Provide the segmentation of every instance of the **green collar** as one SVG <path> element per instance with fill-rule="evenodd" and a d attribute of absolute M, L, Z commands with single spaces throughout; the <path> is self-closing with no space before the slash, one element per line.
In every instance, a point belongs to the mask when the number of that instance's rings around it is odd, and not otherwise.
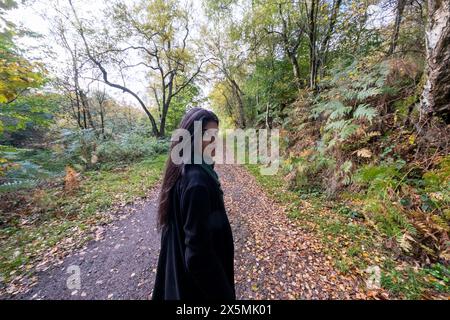
<path fill-rule="evenodd" d="M 192 163 L 199 166 L 215 181 L 219 188 L 220 193 L 223 195 L 223 190 L 222 192 L 221 184 L 219 180 L 219 177 L 217 173 L 214 169 L 214 163 L 210 164 L 207 164 L 202 157 L 202 163 L 200 164 L 195 164 L 194 161 L 194 156 L 192 159 Z"/>

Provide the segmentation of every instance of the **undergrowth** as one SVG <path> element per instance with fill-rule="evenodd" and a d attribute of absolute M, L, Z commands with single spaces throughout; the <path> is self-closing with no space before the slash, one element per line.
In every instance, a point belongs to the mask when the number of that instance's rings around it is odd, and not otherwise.
<path fill-rule="evenodd" d="M 246 165 L 247 169 L 277 202 L 287 207 L 287 214 L 293 221 L 297 221 L 299 227 L 318 235 L 324 245 L 325 254 L 333 257 L 335 268 L 345 274 L 355 274 L 365 282 L 368 278 L 367 268 L 373 266 L 379 266 L 381 270 L 380 286 L 394 298 L 413 299 L 442 297 L 449 293 L 449 283 L 450 275 L 448 267 L 441 263 L 431 263 L 426 266 L 420 266 L 411 261 L 406 261 L 392 250 L 386 248 L 385 243 L 390 241 L 386 234 L 381 233 L 371 224 L 367 222 L 363 209 L 344 199 L 330 200 L 326 194 L 318 188 L 313 188 L 293 191 L 286 188 L 286 182 L 281 172 L 274 176 L 261 176 L 258 165 Z"/>
<path fill-rule="evenodd" d="M 102 213 L 112 208 L 125 205 L 140 197 L 144 197 L 150 188 L 154 186 L 160 178 L 165 163 L 166 155 L 160 155 L 134 164 L 113 169 L 103 169 L 96 171 L 86 171 L 79 179 L 79 185 L 71 192 L 65 191 L 62 181 L 45 185 L 41 188 L 11 193 L 3 193 L 0 214 L 0 275 L 5 283 L 16 277 L 33 271 L 33 265 L 42 259 L 43 253 L 56 246 L 63 241 L 66 248 L 59 248 L 64 250 L 73 245 L 79 245 L 81 240 L 86 241 L 91 238 L 81 235 L 91 232 L 94 226 L 105 223 L 109 220 L 110 216 Z"/>

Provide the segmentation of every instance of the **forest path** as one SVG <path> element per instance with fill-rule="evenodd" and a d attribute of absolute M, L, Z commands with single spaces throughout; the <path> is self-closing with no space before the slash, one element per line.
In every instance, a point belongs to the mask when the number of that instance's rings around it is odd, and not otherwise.
<path fill-rule="evenodd" d="M 287 217 L 283 207 L 274 201 L 258 184 L 254 177 L 241 166 L 217 166 L 224 190 L 226 208 L 233 229 L 235 246 L 235 277 L 237 296 L 241 299 L 356 299 L 365 297 L 360 288 L 360 284 L 355 278 L 343 275 L 333 268 L 331 258 L 322 254 L 322 245 L 320 240 L 314 235 L 305 231 Z"/>
<path fill-rule="evenodd" d="M 232 227 L 235 245 L 235 280 L 238 299 L 345 299 L 362 297 L 357 281 L 343 276 L 334 269 L 330 260 L 321 253 L 320 241 L 311 234 L 305 232 L 287 218 L 282 207 L 274 202 L 258 185 L 253 176 L 240 166 L 217 165 L 217 170 L 221 178 L 225 196 L 225 203 Z M 59 265 L 50 266 L 46 271 L 38 272 L 38 283 L 26 293 L 14 297 L 22 299 L 149 299 L 152 292 L 160 243 L 160 236 L 156 229 L 156 208 L 157 188 L 151 192 L 147 201 L 128 206 L 117 220 L 106 226 L 101 239 L 91 241 L 65 258 Z M 69 289 L 66 283 L 71 274 L 67 271 L 72 265 L 80 268 L 81 289 Z"/>

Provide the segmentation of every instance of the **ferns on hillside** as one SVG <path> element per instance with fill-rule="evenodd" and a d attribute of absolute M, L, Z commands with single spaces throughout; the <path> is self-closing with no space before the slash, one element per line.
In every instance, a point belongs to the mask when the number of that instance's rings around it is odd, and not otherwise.
<path fill-rule="evenodd" d="M 343 142 L 347 140 L 361 128 L 363 123 L 371 124 L 378 114 L 377 109 L 367 102 L 387 90 L 385 83 L 390 70 L 386 62 L 374 67 L 370 70 L 366 70 L 355 62 L 348 67 L 339 72 L 334 73 L 326 86 L 331 86 L 331 89 L 325 91 L 320 94 L 315 105 L 311 108 L 311 118 L 316 119 L 322 117 L 326 119 L 325 122 L 324 130 L 329 133 L 327 142 L 332 146 L 339 142 Z"/>
<path fill-rule="evenodd" d="M 39 183 L 44 180 L 58 176 L 60 174 L 57 162 L 52 156 L 51 152 L 37 150 L 14 148 L 16 147 L 0 146 L 0 159 L 4 159 L 0 163 L 0 192 L 5 191 L 12 191 L 21 188 L 28 188 L 36 186 Z"/>

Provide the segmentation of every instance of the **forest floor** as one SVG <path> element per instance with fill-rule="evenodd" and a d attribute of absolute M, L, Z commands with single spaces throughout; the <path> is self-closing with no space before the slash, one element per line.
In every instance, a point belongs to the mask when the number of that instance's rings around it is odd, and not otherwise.
<path fill-rule="evenodd" d="M 226 206 L 232 227 L 235 245 L 235 280 L 238 299 L 362 299 L 366 298 L 361 277 L 350 272 L 344 273 L 334 267 L 333 258 L 325 253 L 323 242 L 313 233 L 300 227 L 298 221 L 288 218 L 285 208 L 277 202 L 259 185 L 254 176 L 243 167 L 235 166 L 217 166 L 224 190 Z M 73 250 L 62 258 L 40 267 L 34 275 L 29 287 L 22 284 L 21 289 L 3 297 L 18 299 L 150 299 L 152 290 L 160 244 L 160 237 L 155 227 L 157 186 L 149 192 L 147 197 L 123 207 L 115 213 L 111 222 L 96 229 L 94 239 Z M 81 283 L 79 288 L 68 289 L 67 282 L 72 274 L 73 266 L 79 267 Z"/>

